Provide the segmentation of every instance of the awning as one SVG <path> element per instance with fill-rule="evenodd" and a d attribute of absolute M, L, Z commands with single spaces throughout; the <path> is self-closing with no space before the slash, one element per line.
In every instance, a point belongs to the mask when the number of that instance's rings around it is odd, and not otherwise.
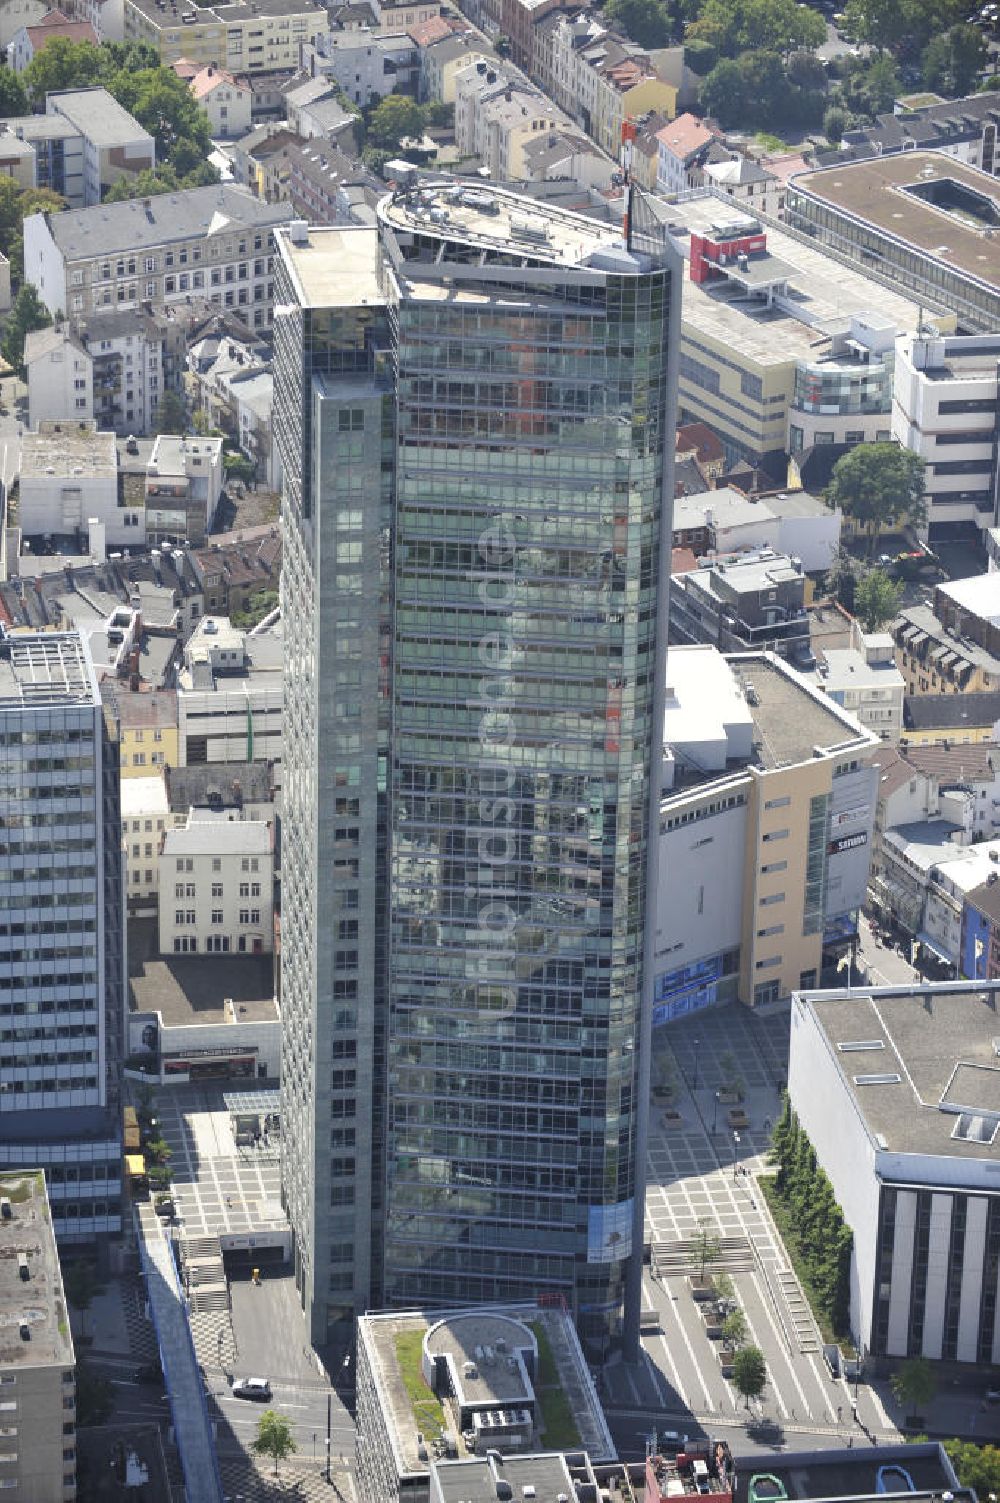
<path fill-rule="evenodd" d="M 129 1154 L 125 1156 L 125 1164 L 126 1172 L 129 1177 L 136 1178 L 144 1176 L 146 1172 L 146 1166 L 143 1154 Z"/>
<path fill-rule="evenodd" d="M 918 931 L 916 936 L 917 942 L 927 949 L 946 965 L 957 966 L 957 960 L 944 951 L 940 942 L 931 937 L 926 931 Z"/>

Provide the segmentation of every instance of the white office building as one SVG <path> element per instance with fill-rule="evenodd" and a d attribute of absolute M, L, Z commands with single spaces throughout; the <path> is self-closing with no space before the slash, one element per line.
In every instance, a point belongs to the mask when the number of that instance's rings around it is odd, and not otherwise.
<path fill-rule="evenodd" d="M 86 1242 L 121 1229 L 121 1149 L 119 1083 L 125 966 L 118 764 L 114 727 L 107 724 L 87 643 L 78 633 L 45 632 L 0 636 L 0 801 L 3 813 L 3 921 L 0 927 L 0 1141 L 6 1168 L 44 1167 L 48 1181 L 55 1233 L 62 1242 Z"/>
<path fill-rule="evenodd" d="M 891 433 L 897 440 L 924 460 L 929 525 L 973 522 L 984 531 L 1000 522 L 1000 487 L 996 451 L 998 400 L 1000 396 L 1000 334 L 941 337 L 906 336 L 897 341 Z"/>
<path fill-rule="evenodd" d="M 279 628 L 248 634 L 232 627 L 228 617 L 204 617 L 187 643 L 177 685 L 179 744 L 180 766 L 216 762 L 266 761 L 275 763 L 275 781 L 279 783 L 282 751 L 282 632 Z"/>
<path fill-rule="evenodd" d="M 161 954 L 262 955 L 273 951 L 273 882 L 272 827 L 266 822 L 234 819 L 208 810 L 191 810 L 185 826 L 164 832 L 159 860 L 159 945 Z"/>
<path fill-rule="evenodd" d="M 158 893 L 160 845 L 165 830 L 175 822 L 170 814 L 164 776 L 161 772 L 152 776 L 127 778 L 122 781 L 121 800 L 122 833 L 125 847 L 127 880 L 126 889 L 129 907 L 132 911 L 153 909 Z"/>
<path fill-rule="evenodd" d="M 1000 1189 L 997 1185 L 995 1143 L 1000 1124 L 997 1018 L 1000 984 L 959 982 L 916 988 L 883 988 L 805 993 L 792 999 L 789 1096 L 852 1232 L 851 1321 L 855 1342 L 875 1359 L 916 1357 L 965 1363 L 980 1370 L 1000 1364 L 1000 1305 L 996 1252 L 1000 1239 Z"/>

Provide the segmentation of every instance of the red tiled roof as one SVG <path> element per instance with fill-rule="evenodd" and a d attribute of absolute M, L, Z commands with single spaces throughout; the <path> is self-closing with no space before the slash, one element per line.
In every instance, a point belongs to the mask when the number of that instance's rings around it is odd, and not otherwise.
<path fill-rule="evenodd" d="M 25 28 L 33 52 L 39 52 L 54 36 L 61 36 L 74 43 L 90 43 L 98 46 L 98 37 L 91 24 L 86 21 L 71 21 L 57 11 L 48 13 L 38 24 Z"/>
<path fill-rule="evenodd" d="M 243 87 L 237 79 L 230 73 L 213 65 L 209 65 L 200 69 L 190 80 L 189 87 L 196 100 L 203 99 L 222 83 L 235 88 Z"/>
<path fill-rule="evenodd" d="M 672 549 L 671 558 L 671 574 L 676 575 L 688 572 L 698 567 L 698 561 L 692 550 L 686 547 L 677 547 Z"/>
<path fill-rule="evenodd" d="M 684 113 L 657 132 L 657 140 L 663 143 L 672 154 L 680 160 L 686 161 L 695 153 L 711 142 L 714 134 L 699 118 L 689 113 Z"/>
<path fill-rule="evenodd" d="M 406 33 L 418 48 L 423 49 L 451 35 L 453 29 L 442 16 L 434 16 L 409 28 Z"/>
<path fill-rule="evenodd" d="M 677 453 L 687 453 L 693 450 L 702 464 L 722 461 L 726 455 L 720 439 L 706 424 L 695 422 L 679 426 L 676 431 L 675 449 Z"/>

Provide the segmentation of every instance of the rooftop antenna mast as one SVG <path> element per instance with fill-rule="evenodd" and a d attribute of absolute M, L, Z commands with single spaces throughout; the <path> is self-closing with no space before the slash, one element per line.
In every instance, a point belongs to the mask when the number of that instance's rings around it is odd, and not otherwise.
<path fill-rule="evenodd" d="M 633 144 L 637 134 L 637 125 L 634 120 L 627 118 L 622 122 L 621 137 L 620 162 L 623 176 L 625 197 L 623 221 L 623 235 L 627 250 L 632 250 L 632 210 L 633 188 L 631 171 Z"/>

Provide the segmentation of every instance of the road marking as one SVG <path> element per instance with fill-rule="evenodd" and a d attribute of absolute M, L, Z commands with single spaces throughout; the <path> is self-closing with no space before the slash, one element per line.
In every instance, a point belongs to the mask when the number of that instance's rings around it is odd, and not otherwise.
<path fill-rule="evenodd" d="M 714 1412 L 716 1408 L 709 1394 L 705 1378 L 678 1310 L 671 1300 L 672 1312 L 675 1317 L 693 1369 L 701 1386 L 708 1409 Z"/>

